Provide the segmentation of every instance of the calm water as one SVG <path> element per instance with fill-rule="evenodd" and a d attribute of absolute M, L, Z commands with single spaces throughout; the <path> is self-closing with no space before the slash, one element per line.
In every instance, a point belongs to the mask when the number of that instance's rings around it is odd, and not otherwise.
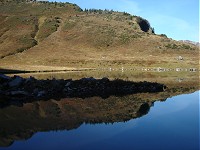
<path fill-rule="evenodd" d="M 107 150 L 116 149 L 145 150 L 149 149 L 156 150 L 199 150 L 199 91 L 193 85 L 193 81 L 186 80 L 181 83 L 172 79 L 173 83 L 170 81 L 165 81 L 169 88 L 167 92 L 152 94 L 139 94 L 122 97 L 111 97 L 105 100 L 100 98 L 78 99 L 65 99 L 58 101 L 50 100 L 48 101 L 34 102 L 30 104 L 26 104 L 22 107 L 12 106 L 0 109 L 0 150 L 41 150 L 45 149 L 52 150 L 57 149 L 64 150 L 85 149 L 100 150 L 104 149 Z"/>
<path fill-rule="evenodd" d="M 154 106 L 150 110 L 148 114 L 140 118 L 135 119 L 125 122 L 110 124 L 83 124 L 78 128 L 73 130 L 67 131 L 66 130 L 60 131 L 56 131 L 40 132 L 35 134 L 29 139 L 21 141 L 17 141 L 13 143 L 10 147 L 0 149 L 5 149 L 9 150 L 14 149 L 24 150 L 49 149 L 47 150 L 60 149 L 62 150 L 71 149 L 129 149 L 144 150 L 148 149 L 157 150 L 170 150 L 168 149 L 177 150 L 199 150 L 199 92 L 194 92 L 196 93 L 182 95 L 173 97 L 168 99 L 164 102 L 155 102 Z"/>

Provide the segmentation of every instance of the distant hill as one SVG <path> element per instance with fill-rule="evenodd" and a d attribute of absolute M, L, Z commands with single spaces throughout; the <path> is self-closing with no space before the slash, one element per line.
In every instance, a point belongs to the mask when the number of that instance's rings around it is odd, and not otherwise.
<path fill-rule="evenodd" d="M 83 10 L 75 4 L 42 1 L 20 0 L 11 1 L 9 0 L 0 0 L 0 64 L 1 68 L 28 70 L 47 70 L 49 66 L 56 67 L 65 67 L 78 69 L 83 68 L 103 68 L 114 67 L 119 68 L 124 67 L 128 68 L 135 67 L 164 67 L 168 68 L 185 67 L 196 67 L 199 63 L 198 58 L 199 48 L 195 45 L 181 42 L 170 39 L 164 34 L 156 35 L 154 29 L 147 20 L 141 17 L 129 14 L 125 12 L 118 12 L 110 10 L 105 10 L 89 9 Z M 181 56 L 184 61 L 177 60 Z"/>
<path fill-rule="evenodd" d="M 196 46 L 200 46 L 200 43 L 198 42 L 196 42 L 188 40 L 180 40 L 180 42 L 181 42 L 194 45 Z"/>

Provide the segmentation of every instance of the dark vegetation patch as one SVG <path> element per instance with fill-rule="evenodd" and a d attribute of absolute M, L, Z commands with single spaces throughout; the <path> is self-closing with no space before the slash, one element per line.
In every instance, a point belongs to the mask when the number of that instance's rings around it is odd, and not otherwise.
<path fill-rule="evenodd" d="M 165 45 L 166 48 L 171 49 L 178 49 L 176 50 L 182 49 L 189 50 L 193 50 L 195 49 L 191 46 L 186 44 L 181 44 L 179 45 L 174 43 L 172 44 L 173 43 L 169 43 Z"/>
<path fill-rule="evenodd" d="M 57 29 L 59 26 L 60 21 L 59 19 L 61 18 L 57 17 L 53 17 L 55 18 L 49 18 L 45 19 L 44 23 L 41 25 L 39 30 L 37 38 L 41 41 L 42 41 L 50 35 L 56 31 L 57 31 Z"/>
<path fill-rule="evenodd" d="M 8 104 L 10 105 L 13 101 L 20 105 L 24 103 L 41 99 L 51 99 L 53 98 L 58 99 L 66 97 L 71 97 L 84 98 L 98 96 L 98 97 L 107 98 L 113 95 L 116 96 L 121 96 L 133 94 L 138 93 L 143 93 L 150 92 L 148 93 L 162 92 L 166 87 L 165 85 L 157 83 L 145 82 L 147 81 L 141 82 L 137 82 L 127 81 L 116 79 L 112 81 L 107 78 L 98 79 L 92 78 L 83 78 L 79 80 L 70 80 L 72 79 L 64 80 L 63 79 L 59 80 L 54 79 L 52 80 L 38 80 L 32 77 L 26 79 L 18 76 L 10 77 L 0 74 L 0 94 L 3 100 L 4 98 L 5 100 L 3 104 L 2 102 L 2 106 Z"/>
<path fill-rule="evenodd" d="M 147 20 L 140 17 L 137 17 L 137 20 L 136 20 L 140 27 L 142 31 L 147 32 L 149 31 L 151 26 L 150 25 L 150 24 Z"/>

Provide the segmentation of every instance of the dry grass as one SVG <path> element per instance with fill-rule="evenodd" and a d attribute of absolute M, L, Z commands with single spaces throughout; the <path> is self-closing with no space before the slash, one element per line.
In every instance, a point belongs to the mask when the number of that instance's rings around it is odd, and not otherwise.
<path fill-rule="evenodd" d="M 118 12 L 106 13 L 99 14 L 82 12 L 77 11 L 73 5 L 69 4 L 64 7 L 56 6 L 56 7 L 52 4 L 20 4 L 22 8 L 26 7 L 28 9 L 16 9 L 11 11 L 12 7 L 16 6 L 15 4 L 11 4 L 5 8 L 5 6 L 1 5 L 0 6 L 5 13 L 1 12 L 2 23 L 0 25 L 0 35 L 0 56 L 12 55 L 0 60 L 0 66 L 5 67 L 15 66 L 20 67 L 24 70 L 29 68 L 25 67 L 36 68 L 31 66 L 38 66 L 37 70 L 44 66 L 48 67 L 51 66 L 58 67 L 56 66 L 71 68 L 96 68 L 121 67 L 123 66 L 128 68 L 141 66 L 139 67 L 166 67 L 170 68 L 183 67 L 198 67 L 199 61 L 199 51 L 197 47 L 185 44 L 169 39 L 164 36 L 157 35 L 141 31 L 136 21 L 136 17 L 131 17 Z M 32 21 L 25 22 L 28 24 L 21 29 L 17 29 L 21 35 L 16 34 L 15 27 L 6 28 L 4 27 L 13 22 L 17 22 L 14 14 L 18 14 L 20 19 L 17 24 L 22 24 L 24 18 Z M 182 61 L 177 60 L 180 55 L 185 59 Z M 21 14 L 19 13 L 25 11 L 27 15 Z M 37 45 L 33 44 L 35 39 L 37 41 Z M 36 25 L 39 30 L 34 30 Z"/>

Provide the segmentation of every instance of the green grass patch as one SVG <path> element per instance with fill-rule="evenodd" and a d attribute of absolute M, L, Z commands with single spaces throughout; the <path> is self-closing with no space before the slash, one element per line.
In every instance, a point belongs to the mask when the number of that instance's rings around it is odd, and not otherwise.
<path fill-rule="evenodd" d="M 167 48 L 172 49 L 177 49 L 177 50 L 181 49 L 190 50 L 194 50 L 194 48 L 192 46 L 185 44 L 178 45 L 174 43 L 170 43 L 164 46 Z"/>
<path fill-rule="evenodd" d="M 131 38 L 128 34 L 124 33 L 123 32 L 120 36 L 120 41 L 122 44 L 126 44 L 130 42 Z"/>
<path fill-rule="evenodd" d="M 77 24 L 78 23 L 74 20 L 68 20 L 64 23 L 63 30 L 70 30 L 76 26 Z"/>
<path fill-rule="evenodd" d="M 38 38 L 40 42 L 41 41 L 43 40 L 56 31 L 57 31 L 57 29 L 59 26 L 58 22 L 56 18 L 50 18 L 46 19 L 42 25 L 43 26 L 40 26 L 37 38 Z"/>

